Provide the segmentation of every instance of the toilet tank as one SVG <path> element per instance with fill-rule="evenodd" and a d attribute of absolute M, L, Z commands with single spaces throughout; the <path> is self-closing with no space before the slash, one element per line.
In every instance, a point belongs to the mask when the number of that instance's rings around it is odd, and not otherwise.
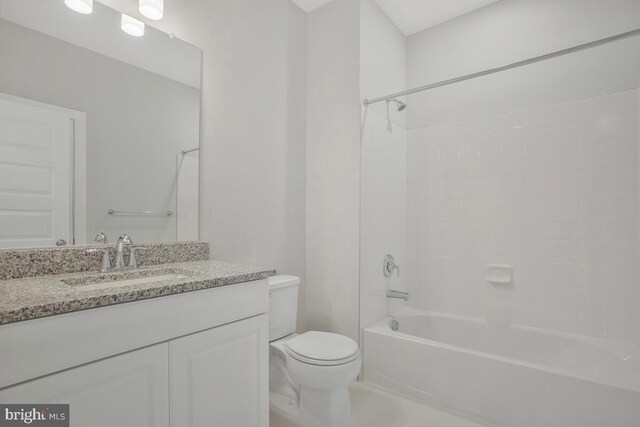
<path fill-rule="evenodd" d="M 300 282 L 300 278 L 296 276 L 284 275 L 268 277 L 269 289 L 269 341 L 273 341 L 294 333 L 296 328 L 297 312 L 298 290 Z"/>

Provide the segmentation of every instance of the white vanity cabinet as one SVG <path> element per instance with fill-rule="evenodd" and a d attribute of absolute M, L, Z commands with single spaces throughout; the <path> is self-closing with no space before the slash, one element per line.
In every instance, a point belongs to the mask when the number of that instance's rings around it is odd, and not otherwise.
<path fill-rule="evenodd" d="M 268 427 L 268 292 L 265 280 L 234 285 L 89 310 L 0 326 L 0 403 L 70 403 L 72 427 L 169 427 L 201 427 L 210 426 L 239 427 Z"/>
<path fill-rule="evenodd" d="M 169 427 L 169 411 L 168 342 L 157 345 L 116 356 L 26 382 L 0 391 L 0 402 L 21 404 L 30 403 L 39 403 L 54 404 L 59 403 L 70 404 L 70 422 L 72 426 L 111 427 L 116 426 Z"/>
<path fill-rule="evenodd" d="M 209 426 L 268 427 L 268 393 L 263 392 L 268 389 L 268 366 L 263 365 L 268 358 L 268 346 L 263 344 L 268 341 L 268 321 L 265 315 L 180 338 L 169 343 L 171 411 L 171 425 L 184 427 Z"/>

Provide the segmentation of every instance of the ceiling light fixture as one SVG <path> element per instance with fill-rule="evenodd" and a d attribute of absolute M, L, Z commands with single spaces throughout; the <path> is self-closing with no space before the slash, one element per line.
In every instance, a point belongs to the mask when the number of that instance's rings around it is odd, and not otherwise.
<path fill-rule="evenodd" d="M 64 0 L 65 5 L 74 11 L 83 14 L 88 14 L 92 13 L 93 7 L 93 0 Z"/>
<path fill-rule="evenodd" d="M 139 0 L 139 10 L 142 15 L 149 19 L 154 20 L 160 20 L 163 18 L 164 6 L 164 0 Z"/>
<path fill-rule="evenodd" d="M 143 22 L 123 13 L 122 14 L 121 25 L 121 29 L 126 33 L 133 36 L 139 37 L 144 35 L 145 28 L 145 24 Z"/>

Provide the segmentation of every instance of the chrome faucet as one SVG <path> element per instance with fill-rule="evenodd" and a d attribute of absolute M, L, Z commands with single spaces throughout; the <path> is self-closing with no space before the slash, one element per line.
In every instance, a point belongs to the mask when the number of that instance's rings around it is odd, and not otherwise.
<path fill-rule="evenodd" d="M 133 244 L 132 239 L 126 234 L 122 234 L 118 239 L 116 245 L 116 257 L 115 262 L 114 269 L 122 269 L 126 268 L 124 260 L 124 246 L 128 244 Z"/>
<path fill-rule="evenodd" d="M 395 290 L 388 289 L 386 292 L 386 296 L 387 298 L 400 299 L 407 301 L 409 297 L 409 295 L 407 292 Z"/>

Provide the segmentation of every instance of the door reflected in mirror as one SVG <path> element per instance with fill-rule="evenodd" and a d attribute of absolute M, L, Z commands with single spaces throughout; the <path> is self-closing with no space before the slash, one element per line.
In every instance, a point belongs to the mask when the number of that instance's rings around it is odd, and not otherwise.
<path fill-rule="evenodd" d="M 63 0 L 0 0 L 0 248 L 46 246 L 92 243 L 97 234 L 103 232 L 112 241 L 125 232 L 137 242 L 154 242 L 198 240 L 199 125 L 200 113 L 201 50 L 147 25 L 142 37 L 131 36 L 120 29 L 121 13 L 94 1 L 91 14 L 80 14 L 66 7 Z"/>

